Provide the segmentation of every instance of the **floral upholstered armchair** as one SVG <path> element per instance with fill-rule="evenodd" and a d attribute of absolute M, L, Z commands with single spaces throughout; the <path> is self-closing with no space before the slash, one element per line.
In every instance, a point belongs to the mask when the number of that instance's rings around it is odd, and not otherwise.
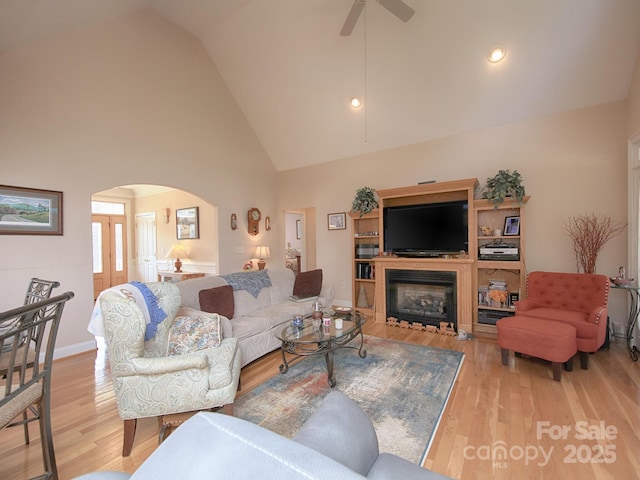
<path fill-rule="evenodd" d="M 241 360 L 236 339 L 228 336 L 231 328 L 220 323 L 229 321 L 221 316 L 184 308 L 180 310 L 181 296 L 176 286 L 167 282 L 139 284 L 152 297 L 166 317 L 150 329 L 144 306 L 130 294 L 130 283 L 103 292 L 98 299 L 119 414 L 124 421 L 123 456 L 128 456 L 132 449 L 138 417 L 142 418 L 223 407 L 223 412 L 231 414 L 240 376 Z"/>

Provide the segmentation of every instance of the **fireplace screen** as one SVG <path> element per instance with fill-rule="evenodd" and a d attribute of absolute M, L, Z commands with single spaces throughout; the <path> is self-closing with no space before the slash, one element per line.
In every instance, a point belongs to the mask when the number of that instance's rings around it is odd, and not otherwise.
<path fill-rule="evenodd" d="M 433 285 L 399 284 L 397 288 L 397 310 L 399 314 L 408 314 L 424 316 L 442 320 L 446 320 L 446 287 Z"/>
<path fill-rule="evenodd" d="M 425 325 L 432 325 L 439 326 L 441 322 L 449 322 L 457 331 L 456 272 L 401 270 L 387 270 L 386 277 L 386 293 L 387 317 L 394 317 L 399 320 L 405 320 L 411 323 L 419 322 Z"/>

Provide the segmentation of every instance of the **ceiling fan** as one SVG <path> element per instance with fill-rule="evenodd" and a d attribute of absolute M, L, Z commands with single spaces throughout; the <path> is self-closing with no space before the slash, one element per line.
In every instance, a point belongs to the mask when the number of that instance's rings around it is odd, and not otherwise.
<path fill-rule="evenodd" d="M 407 22 L 411 19 L 415 12 L 414 10 L 401 0 L 375 0 L 381 5 L 403 22 Z M 349 36 L 358 20 L 365 5 L 366 0 L 355 0 L 340 32 L 340 36 Z"/>

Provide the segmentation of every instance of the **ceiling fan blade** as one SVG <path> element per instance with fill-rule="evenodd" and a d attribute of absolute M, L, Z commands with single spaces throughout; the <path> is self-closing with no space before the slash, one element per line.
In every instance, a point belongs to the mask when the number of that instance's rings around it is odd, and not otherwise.
<path fill-rule="evenodd" d="M 406 23 L 411 19 L 415 12 L 414 10 L 401 0 L 377 0 L 377 2 L 394 15 L 402 21 Z"/>
<path fill-rule="evenodd" d="M 354 2 L 349 13 L 341 30 L 340 33 L 341 36 L 349 36 L 352 32 L 355 25 L 361 14 L 361 13 L 365 6 L 365 0 L 354 0 Z"/>

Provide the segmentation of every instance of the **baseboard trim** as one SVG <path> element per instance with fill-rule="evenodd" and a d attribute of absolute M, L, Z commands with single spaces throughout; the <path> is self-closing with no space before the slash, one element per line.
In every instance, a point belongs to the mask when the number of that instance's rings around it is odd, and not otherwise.
<path fill-rule="evenodd" d="M 97 346 L 95 340 L 90 341 L 76 344 L 54 349 L 54 359 L 62 358 L 74 355 L 92 350 L 96 350 Z M 42 357 L 41 361 L 45 360 Z"/>

